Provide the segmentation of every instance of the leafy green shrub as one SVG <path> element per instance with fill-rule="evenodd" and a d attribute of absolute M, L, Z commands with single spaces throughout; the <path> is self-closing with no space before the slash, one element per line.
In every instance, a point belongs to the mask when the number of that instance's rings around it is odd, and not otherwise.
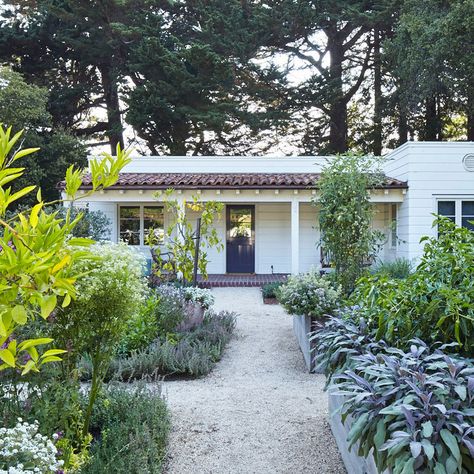
<path fill-rule="evenodd" d="M 123 335 L 127 328 L 127 321 L 133 318 L 140 308 L 146 286 L 143 277 L 143 261 L 135 250 L 124 244 L 95 244 L 90 249 L 93 258 L 77 263 L 77 271 L 84 274 L 78 283 L 78 297 L 69 306 L 58 313 L 54 321 L 53 330 L 57 340 L 70 349 L 64 360 L 72 373 L 79 357 L 86 352 L 90 354 L 93 369 L 89 405 L 85 414 L 84 433 L 88 432 L 88 424 L 94 401 L 98 393 L 109 364 Z"/>
<path fill-rule="evenodd" d="M 90 461 L 80 470 L 81 474 L 92 474 L 112 472 L 119 474 L 161 473 L 166 450 L 166 446 L 170 425 L 169 415 L 164 401 L 159 393 L 151 392 L 139 387 L 134 389 L 115 387 L 109 387 L 100 398 L 93 411 L 91 423 L 91 431 L 98 434 L 98 438 L 92 445 L 90 452 Z"/>
<path fill-rule="evenodd" d="M 413 338 L 419 338 L 428 342 L 458 343 L 460 352 L 466 355 L 474 355 L 474 233 L 464 228 L 457 227 L 447 218 L 439 218 L 435 222 L 439 230 L 439 238 L 424 238 L 425 245 L 424 253 L 416 270 L 404 280 L 394 280 L 384 276 L 373 276 L 361 279 L 353 295 L 353 301 L 361 306 L 369 325 L 377 329 L 376 337 L 396 346 L 402 346 Z"/>
<path fill-rule="evenodd" d="M 379 472 L 388 469 L 395 474 L 422 472 L 447 473 L 466 473 L 474 472 L 474 387 L 474 366 L 465 360 L 450 357 L 443 353 L 445 345 L 431 352 L 428 346 L 419 340 L 413 340 L 408 353 L 394 348 L 386 348 L 383 354 L 376 355 L 369 350 L 360 355 L 354 356 L 354 368 L 333 376 L 333 392 L 346 396 L 342 409 L 343 423 L 349 414 L 353 420 L 348 436 L 349 448 L 359 441 L 358 454 L 365 457 L 372 451 Z"/>
<path fill-rule="evenodd" d="M 283 282 L 274 282 L 266 284 L 262 287 L 262 294 L 263 298 L 277 298 L 278 293 L 280 288 L 283 284 Z"/>
<path fill-rule="evenodd" d="M 128 356 L 117 356 L 111 363 L 106 375 L 107 379 L 125 380 L 140 379 L 145 378 L 156 379 L 163 375 L 176 374 L 198 376 L 206 375 L 211 371 L 214 365 L 221 357 L 226 345 L 231 338 L 235 325 L 235 314 L 226 312 L 216 313 L 208 312 L 202 324 L 193 330 L 179 334 L 178 340 L 158 339 L 143 350 L 133 352 Z M 91 376 L 91 361 L 85 358 L 81 362 L 80 371 L 84 380 L 89 380 Z"/>
<path fill-rule="evenodd" d="M 377 265 L 373 270 L 373 274 L 380 276 L 387 276 L 388 278 L 399 279 L 404 279 L 409 277 L 413 270 L 413 266 L 411 262 L 404 258 L 398 258 L 391 262 L 383 262 Z"/>
<path fill-rule="evenodd" d="M 3 392 L 0 391 L 0 418 L 4 426 L 13 427 L 18 417 L 30 423 L 38 422 L 40 433 L 50 438 L 54 435 L 57 439 L 55 444 L 60 451 L 60 459 L 64 461 L 64 468 L 74 470 L 81 466 L 87 457 L 87 452 L 91 438 L 89 434 L 83 435 L 84 413 L 81 405 L 82 399 L 79 389 L 79 384 L 71 380 L 63 380 L 58 377 L 58 373 L 49 367 L 39 374 L 30 376 L 28 384 L 20 383 L 20 381 L 11 379 L 2 381 Z"/>
<path fill-rule="evenodd" d="M 73 230 L 72 235 L 76 237 L 83 237 L 92 239 L 96 241 L 105 240 L 110 240 L 110 231 L 111 221 L 101 210 L 90 210 L 88 206 L 84 207 L 74 207 L 69 209 L 72 219 L 80 215 L 82 216 L 80 220 Z M 68 208 L 59 205 L 56 209 L 60 217 L 64 218 Z"/>
<path fill-rule="evenodd" d="M 352 154 L 347 154 L 334 157 L 322 171 L 321 177 L 318 181 L 319 195 L 318 199 L 314 201 L 315 205 L 320 207 L 319 221 L 322 237 L 322 248 L 330 257 L 337 281 L 346 295 L 351 293 L 358 278 L 363 274 L 366 264 L 372 260 L 377 253 L 384 238 L 382 234 L 372 228 L 374 207 L 370 200 L 369 191 L 383 183 L 383 174 L 379 169 L 380 164 L 376 158 Z"/>
<path fill-rule="evenodd" d="M 296 315 L 306 315 L 319 318 L 331 313 L 337 308 L 339 299 L 341 295 L 340 289 L 335 289 L 332 285 L 330 281 L 315 272 L 310 272 L 289 277 L 286 283 L 281 286 L 278 291 L 278 300 L 288 313 Z"/>

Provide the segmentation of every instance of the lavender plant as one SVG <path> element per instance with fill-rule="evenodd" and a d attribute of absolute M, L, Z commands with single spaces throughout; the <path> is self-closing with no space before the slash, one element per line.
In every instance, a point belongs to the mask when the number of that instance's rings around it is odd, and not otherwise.
<path fill-rule="evenodd" d="M 348 435 L 349 446 L 359 443 L 358 454 L 365 457 L 372 451 L 378 470 L 388 469 L 394 474 L 434 473 L 439 474 L 454 473 L 467 474 L 474 471 L 474 366 L 471 361 L 446 355 L 443 351 L 452 349 L 451 345 L 443 345 L 433 350 L 416 338 L 407 352 L 394 348 L 387 348 L 377 354 L 368 351 L 362 354 L 351 356 L 354 361 L 353 368 L 333 376 L 332 392 L 346 397 L 342 409 L 343 422 L 349 415 L 354 419 Z"/>

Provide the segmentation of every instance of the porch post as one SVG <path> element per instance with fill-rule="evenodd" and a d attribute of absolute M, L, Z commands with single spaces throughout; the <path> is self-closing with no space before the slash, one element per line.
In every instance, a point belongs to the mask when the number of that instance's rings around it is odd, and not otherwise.
<path fill-rule="evenodd" d="M 299 274 L 299 201 L 295 199 L 296 200 L 291 201 L 291 274 Z"/>

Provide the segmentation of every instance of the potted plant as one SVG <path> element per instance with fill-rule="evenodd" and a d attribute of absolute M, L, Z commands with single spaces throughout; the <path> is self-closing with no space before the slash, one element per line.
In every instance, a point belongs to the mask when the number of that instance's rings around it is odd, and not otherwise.
<path fill-rule="evenodd" d="M 283 283 L 281 282 L 273 282 L 267 284 L 263 286 L 261 290 L 264 304 L 278 304 L 278 300 L 277 296 L 279 288 L 281 287 Z"/>

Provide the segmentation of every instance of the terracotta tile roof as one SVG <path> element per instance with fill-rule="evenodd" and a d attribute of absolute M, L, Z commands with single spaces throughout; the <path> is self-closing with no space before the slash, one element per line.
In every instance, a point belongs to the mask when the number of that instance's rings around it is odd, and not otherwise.
<path fill-rule="evenodd" d="M 121 173 L 118 182 L 108 189 L 126 189 L 131 188 L 154 189 L 166 189 L 170 188 L 181 189 L 219 189 L 232 188 L 255 189 L 276 189 L 280 188 L 301 189 L 313 187 L 320 177 L 320 173 L 199 173 Z M 387 177 L 386 183 L 380 187 L 394 189 L 406 188 L 408 183 Z M 83 179 L 83 188 L 90 188 L 91 184 L 90 176 L 86 175 Z M 64 187 L 62 182 L 59 187 Z"/>

